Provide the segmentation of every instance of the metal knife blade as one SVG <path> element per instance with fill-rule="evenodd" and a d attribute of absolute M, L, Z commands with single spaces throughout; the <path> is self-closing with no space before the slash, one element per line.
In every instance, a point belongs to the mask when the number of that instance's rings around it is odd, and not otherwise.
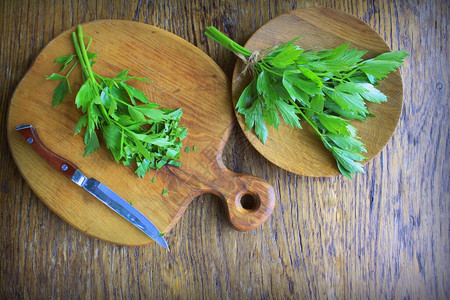
<path fill-rule="evenodd" d="M 57 155 L 48 149 L 40 140 L 33 125 L 27 124 L 16 126 L 16 129 L 24 138 L 33 149 L 52 166 L 78 185 L 82 187 L 91 194 L 111 209 L 150 237 L 165 249 L 169 250 L 168 244 L 156 226 L 146 217 L 134 207 L 105 185 L 93 178 L 88 178 L 73 164 L 69 161 Z"/>

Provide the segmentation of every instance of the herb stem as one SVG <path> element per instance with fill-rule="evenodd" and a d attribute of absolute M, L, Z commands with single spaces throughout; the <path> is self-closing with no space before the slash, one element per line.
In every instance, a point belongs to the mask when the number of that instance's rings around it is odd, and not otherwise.
<path fill-rule="evenodd" d="M 317 126 L 309 119 L 306 116 L 299 108 L 299 113 L 311 126 L 314 130 L 319 136 L 324 145 L 327 149 L 331 151 L 332 147 L 333 148 L 325 138 L 323 134 L 319 131 Z"/>
<path fill-rule="evenodd" d="M 120 149 L 120 157 L 124 156 L 123 155 L 124 141 L 124 130 L 125 129 L 121 128 L 121 134 Z"/>
<path fill-rule="evenodd" d="M 79 45 L 81 52 L 81 56 L 84 64 L 87 71 L 87 76 L 92 82 L 93 83 L 97 83 L 92 70 L 90 66 L 89 58 L 88 58 L 86 50 L 83 39 L 83 35 L 81 26 L 79 24 L 77 28 L 78 35 Z"/>
<path fill-rule="evenodd" d="M 77 35 L 73 32 L 73 39 L 77 55 L 81 65 L 84 73 L 91 83 L 93 92 L 94 91 L 96 96 L 100 96 L 97 88 L 94 88 L 95 85 L 99 86 L 99 85 L 90 66 L 89 58 L 88 58 L 85 45 L 84 46 L 83 35 L 82 30 L 79 24 L 77 28 L 78 36 L 77 40 Z M 96 103 L 100 108 L 101 112 L 108 124 L 111 124 L 111 119 L 104 106 L 103 103 Z M 91 45 L 89 41 L 88 46 Z M 92 39 L 90 37 L 90 42 Z"/>
<path fill-rule="evenodd" d="M 78 57 L 78 61 L 79 61 L 83 72 L 86 78 L 87 77 L 89 76 L 88 72 L 84 63 L 83 56 L 81 52 L 80 46 L 78 42 L 77 37 L 75 32 L 73 32 L 72 35 L 74 46 Z"/>
<path fill-rule="evenodd" d="M 218 43 L 224 46 L 224 47 L 232 52 L 239 53 L 247 57 L 249 57 L 250 56 L 252 52 L 243 47 L 229 38 L 221 32 L 211 25 L 210 27 L 207 27 L 205 31 L 205 35 L 209 37 Z"/>
<path fill-rule="evenodd" d="M 323 87 L 331 91 L 334 91 L 334 88 L 329 87 L 324 84 Z"/>
<path fill-rule="evenodd" d="M 187 128 L 179 126 L 182 111 L 170 109 L 152 110 L 159 105 L 149 101 L 143 92 L 124 83 L 131 79 L 143 81 L 150 81 L 146 79 L 127 75 L 129 70 L 123 70 L 115 78 L 102 77 L 95 73 L 92 69 L 96 53 L 87 52 L 93 40 L 91 36 L 83 35 L 81 26 L 77 26 L 76 30 L 72 33 L 72 37 L 75 53 L 57 58 L 54 62 L 60 67 L 60 71 L 69 69 L 65 76 L 55 73 L 47 77 L 48 79 L 62 81 L 54 90 L 52 106 L 62 102 L 71 91 L 68 77 L 78 64 L 81 70 L 82 84 L 75 98 L 75 103 L 84 113 L 76 125 L 75 134 L 79 133 L 84 126 L 86 130 L 84 135 L 85 151 L 84 156 L 97 150 L 100 146 L 97 129 L 101 130 L 106 146 L 116 161 L 128 165 L 135 160 L 137 166 L 136 173 L 139 177 L 143 177 L 151 168 L 156 169 L 160 168 L 165 164 L 180 166 L 178 161 L 180 149 L 182 145 L 181 140 L 187 136 Z M 136 100 L 149 105 L 146 107 L 137 108 Z"/>
<path fill-rule="evenodd" d="M 324 137 L 322 133 L 321 133 L 316 125 L 305 115 L 300 107 L 291 99 L 290 102 L 297 108 L 298 112 L 303 118 L 303 119 L 307 121 L 314 130 L 319 136 L 327 149 L 331 149 L 332 147 Z"/>
<path fill-rule="evenodd" d="M 278 76 L 283 77 L 283 74 L 278 73 L 271 69 L 273 68 L 266 66 L 262 64 L 261 67 L 262 70 L 267 71 Z"/>
<path fill-rule="evenodd" d="M 78 61 L 75 61 L 69 70 L 66 75 L 66 77 L 68 77 L 75 67 L 77 65 Z"/>
<path fill-rule="evenodd" d="M 131 107 L 132 107 L 134 106 L 112 95 L 111 93 L 107 92 L 103 86 L 97 83 L 98 86 L 102 91 L 103 92 L 112 98 L 116 101 L 124 105 Z"/>

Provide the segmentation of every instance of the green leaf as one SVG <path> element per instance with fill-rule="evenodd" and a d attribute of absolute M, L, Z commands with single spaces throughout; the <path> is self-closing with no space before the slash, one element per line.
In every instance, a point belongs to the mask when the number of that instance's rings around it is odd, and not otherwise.
<path fill-rule="evenodd" d="M 368 92 L 363 92 L 359 94 L 366 100 L 370 102 L 379 103 L 387 101 L 387 97 L 382 92 L 375 88 L 372 84 L 368 83 L 361 83 L 361 84 L 367 91 Z"/>
<path fill-rule="evenodd" d="M 149 159 L 144 159 L 141 161 L 137 161 L 137 168 L 135 172 L 140 178 L 144 178 L 145 175 L 148 170 L 150 163 L 151 163 Z"/>
<path fill-rule="evenodd" d="M 97 53 L 87 52 L 87 56 L 89 61 L 90 66 L 94 65 L 95 63 L 94 59 L 98 57 L 98 54 Z"/>
<path fill-rule="evenodd" d="M 176 159 L 180 157 L 178 149 L 171 148 L 167 148 L 166 155 L 167 158 L 172 159 Z"/>
<path fill-rule="evenodd" d="M 140 81 L 151 81 L 150 79 L 137 77 L 133 76 L 128 76 L 129 68 L 118 73 L 113 79 L 113 80 L 121 82 L 125 82 L 131 79 L 137 80 Z"/>
<path fill-rule="evenodd" d="M 136 137 L 141 141 L 149 144 L 156 145 L 162 147 L 168 146 L 172 145 L 172 142 L 165 137 L 159 137 L 155 135 L 139 134 L 135 134 Z M 168 150 L 167 148 L 166 152 Z"/>
<path fill-rule="evenodd" d="M 349 120 L 357 119 L 363 121 L 368 114 L 364 115 L 364 114 L 361 115 L 352 111 L 347 110 L 340 108 L 340 106 L 333 101 L 329 96 L 324 97 L 325 101 L 324 102 L 324 107 L 332 112 Z"/>
<path fill-rule="evenodd" d="M 277 80 L 273 85 L 273 87 L 277 96 L 277 101 L 290 101 L 290 99 L 292 99 L 290 95 L 284 86 L 281 77 L 281 80 Z"/>
<path fill-rule="evenodd" d="M 181 110 L 181 108 L 176 110 L 173 109 L 169 109 L 165 108 L 167 109 L 163 109 L 160 111 L 164 111 L 166 114 L 172 116 L 170 117 L 174 117 L 176 115 L 180 116 L 182 115 Z M 155 103 L 151 103 L 150 101 L 150 103 L 137 106 L 139 109 L 152 109 L 160 107 L 162 105 Z"/>
<path fill-rule="evenodd" d="M 152 156 L 151 155 L 144 145 L 138 138 L 139 137 L 135 137 L 134 140 L 134 141 L 138 154 L 151 161 L 152 160 Z M 135 136 L 137 136 L 136 133 Z"/>
<path fill-rule="evenodd" d="M 110 89 L 107 87 L 106 87 L 101 91 L 100 96 L 100 98 L 103 104 L 108 110 L 108 114 L 111 115 L 117 110 L 117 102 L 115 98 L 110 95 Z"/>
<path fill-rule="evenodd" d="M 56 81 L 65 79 L 67 77 L 56 73 L 53 73 L 49 76 L 46 75 L 46 79 L 48 80 L 52 80 Z"/>
<path fill-rule="evenodd" d="M 179 161 L 173 160 L 169 160 L 167 164 L 177 167 L 181 167 L 181 162 Z"/>
<path fill-rule="evenodd" d="M 315 74 L 314 72 L 307 68 L 305 67 L 299 66 L 297 67 L 299 71 L 313 82 L 316 83 L 318 88 L 320 89 L 323 85 L 323 83 L 320 77 Z"/>
<path fill-rule="evenodd" d="M 256 86 L 258 77 L 255 77 L 250 83 L 243 91 L 240 96 L 236 106 L 237 111 L 242 114 L 253 102 L 257 97 L 257 91 Z"/>
<path fill-rule="evenodd" d="M 276 106 L 285 122 L 292 127 L 302 128 L 299 121 L 299 117 L 297 115 L 297 111 L 295 107 L 295 106 L 289 104 L 283 101 L 276 101 Z"/>
<path fill-rule="evenodd" d="M 123 70 L 116 75 L 113 79 L 117 81 L 123 81 L 128 77 L 127 75 L 129 71 L 129 69 L 125 69 L 127 70 Z"/>
<path fill-rule="evenodd" d="M 62 103 L 66 96 L 68 89 L 66 80 L 62 80 L 58 86 L 55 89 L 53 93 L 53 98 L 52 105 L 53 107 L 57 105 Z"/>
<path fill-rule="evenodd" d="M 311 119 L 315 113 L 322 113 L 324 108 L 324 96 L 320 94 L 317 94 L 311 98 L 310 106 L 311 110 L 306 110 L 305 114 L 307 118 Z"/>
<path fill-rule="evenodd" d="M 72 54 L 67 56 L 62 56 L 58 58 L 54 61 L 57 65 L 60 65 L 60 71 L 64 70 L 73 60 L 73 59 L 77 56 Z"/>
<path fill-rule="evenodd" d="M 278 131 L 279 127 L 279 123 L 280 125 L 278 111 L 275 105 L 270 107 L 264 107 L 263 112 L 263 117 L 269 126 L 274 126 Z"/>
<path fill-rule="evenodd" d="M 167 160 L 163 159 L 157 162 L 155 167 L 156 169 L 160 169 L 161 167 L 167 163 Z"/>
<path fill-rule="evenodd" d="M 87 109 L 88 123 L 88 129 L 93 131 L 96 127 L 97 126 L 99 117 L 101 117 L 101 113 L 99 109 L 93 100 L 88 107 Z"/>
<path fill-rule="evenodd" d="M 179 140 L 183 140 L 187 135 L 187 128 L 182 126 L 178 127 L 177 128 L 176 133 L 176 137 L 177 135 Z M 193 150 L 196 151 L 196 149 L 195 145 Z M 177 124 L 176 126 L 178 126 Z"/>
<path fill-rule="evenodd" d="M 338 167 L 343 174 L 350 178 L 350 174 L 360 173 L 364 173 L 363 166 L 358 162 L 363 160 L 365 157 L 360 154 L 354 152 L 341 149 L 337 148 L 338 147 L 333 147 L 331 151 L 336 160 L 338 164 Z"/>
<path fill-rule="evenodd" d="M 395 52 L 390 52 L 384 53 L 372 59 L 367 60 L 359 64 L 359 69 L 366 73 L 366 74 L 374 76 L 378 80 L 385 78 L 387 74 L 393 71 L 401 65 L 402 65 L 404 58 L 410 54 L 403 51 L 397 51 Z"/>
<path fill-rule="evenodd" d="M 94 132 L 96 131 L 86 131 L 85 138 L 85 149 L 84 156 L 96 151 L 99 147 L 99 141 L 96 133 Z"/>
<path fill-rule="evenodd" d="M 134 99 L 136 99 L 144 103 L 151 103 L 143 92 L 125 83 L 121 82 L 120 84 L 125 90 L 128 94 L 132 103 L 135 104 Z"/>
<path fill-rule="evenodd" d="M 120 127 L 116 125 L 112 124 L 111 124 L 102 128 L 103 137 L 105 141 L 106 145 L 107 148 L 112 150 L 119 149 L 120 149 L 121 145 L 121 141 L 122 131 Z"/>
<path fill-rule="evenodd" d="M 249 108 L 245 110 L 244 115 L 247 126 L 247 130 L 249 130 L 255 126 L 255 132 L 260 140 L 265 143 L 268 133 L 267 128 L 264 122 L 263 114 L 262 109 L 262 101 L 259 97 Z"/>
<path fill-rule="evenodd" d="M 70 56 L 74 57 L 73 58 L 77 56 L 75 55 L 67 55 L 69 56 L 64 56 L 58 57 L 58 58 L 54 60 L 54 64 L 55 63 L 58 65 L 60 65 L 66 62 L 69 57 Z"/>
<path fill-rule="evenodd" d="M 399 63 L 403 62 L 404 58 L 408 57 L 409 55 L 410 54 L 404 51 L 395 51 L 393 52 L 388 52 L 381 54 L 374 58 L 374 60 L 389 61 L 394 61 L 398 63 L 401 62 Z"/>
<path fill-rule="evenodd" d="M 320 94 L 318 94 L 311 98 L 311 109 L 312 109 L 318 113 L 320 113 L 323 111 L 324 107 L 324 96 Z"/>
<path fill-rule="evenodd" d="M 83 112 L 85 112 L 91 102 L 95 97 L 96 96 L 95 91 L 92 87 L 91 83 L 89 80 L 84 82 L 77 94 L 75 101 L 77 108 L 81 107 Z"/>
<path fill-rule="evenodd" d="M 356 137 L 356 135 L 357 129 L 353 126 L 350 124 L 348 125 L 347 126 L 347 131 L 349 132 L 350 136 L 355 137 Z"/>
<path fill-rule="evenodd" d="M 349 46 L 349 43 L 347 43 L 339 46 L 333 49 L 329 49 L 321 50 L 317 51 L 316 54 L 320 59 L 325 60 L 334 60 L 340 56 Z"/>
<path fill-rule="evenodd" d="M 297 101 L 302 105 L 308 107 L 309 107 L 309 98 L 307 94 L 295 84 L 298 84 L 289 76 L 283 76 L 282 83 L 286 90 L 289 94 L 292 100 Z"/>
<path fill-rule="evenodd" d="M 85 114 L 83 115 L 82 115 L 78 122 L 77 122 L 74 134 L 75 135 L 79 133 L 83 127 L 86 127 L 88 119 L 86 114 Z"/>
<path fill-rule="evenodd" d="M 145 115 L 151 119 L 156 122 L 160 122 L 166 120 L 170 118 L 169 116 L 165 115 L 163 111 L 158 109 L 148 107 L 140 106 L 136 106 L 135 109 L 140 110 L 138 111 Z"/>
<path fill-rule="evenodd" d="M 274 67 L 279 68 L 284 68 L 288 65 L 293 65 L 303 51 L 304 50 L 299 47 L 295 45 L 291 44 L 290 45 L 286 45 L 286 47 L 280 51 L 277 55 L 270 59 L 270 62 Z"/>
<path fill-rule="evenodd" d="M 367 152 L 364 146 L 364 143 L 351 136 L 341 135 L 330 133 L 323 135 L 328 138 L 336 145 L 340 148 L 344 150 L 356 152 L 360 153 L 361 152 Z"/>
<path fill-rule="evenodd" d="M 308 60 L 307 67 L 314 71 L 327 72 L 333 74 L 338 75 L 342 72 L 346 72 L 350 71 L 357 63 L 361 61 L 361 57 L 367 52 L 363 51 L 357 51 L 356 48 L 351 49 L 347 49 L 348 45 L 349 44 L 345 44 L 334 49 L 330 50 L 319 51 L 315 53 L 309 54 L 307 55 Z"/>
<path fill-rule="evenodd" d="M 296 42 L 302 37 L 300 36 L 298 36 L 289 41 L 278 46 L 274 52 L 278 51 L 276 50 L 281 50 L 289 46 L 294 44 Z"/>
<path fill-rule="evenodd" d="M 321 93 L 321 89 L 316 82 L 312 81 L 308 78 L 302 78 L 302 74 L 298 71 L 297 70 L 293 71 L 288 70 L 284 72 L 283 77 L 283 83 L 286 82 L 284 81 L 289 82 L 291 86 L 295 86 L 297 88 L 301 90 L 305 93 L 309 95 L 313 95 Z M 288 92 L 290 91 L 286 88 Z"/>
<path fill-rule="evenodd" d="M 263 118 L 258 117 L 255 121 L 255 132 L 260 140 L 265 144 L 268 135 L 268 131 Z"/>
<path fill-rule="evenodd" d="M 330 115 L 323 113 L 319 113 L 321 114 L 317 114 L 320 122 L 326 129 L 332 133 L 345 135 L 349 135 L 347 128 L 349 124 L 347 121 L 339 117 Z"/>
<path fill-rule="evenodd" d="M 366 107 L 363 99 L 359 94 L 355 93 L 350 93 L 338 91 L 335 90 L 330 96 L 333 101 L 337 104 L 338 104 L 340 108 L 354 112 L 354 113 L 364 115 L 368 113 L 368 111 Z"/>
<path fill-rule="evenodd" d="M 339 51 L 335 52 L 333 57 L 332 55 L 332 57 L 335 61 L 339 61 L 342 64 L 346 66 L 350 67 L 356 64 L 362 60 L 361 58 L 365 53 L 366 55 L 367 51 L 359 51 L 355 48 L 349 49 L 347 48 L 346 50 L 341 52 Z"/>
<path fill-rule="evenodd" d="M 128 111 L 132 120 L 139 122 L 145 122 L 146 120 L 145 116 L 144 115 L 140 110 L 135 107 L 131 106 L 128 106 Z"/>
<path fill-rule="evenodd" d="M 256 85 L 258 93 L 263 96 L 266 107 L 272 107 L 274 102 L 277 100 L 277 96 L 272 84 L 271 80 L 268 74 L 267 74 L 263 71 L 258 75 L 257 79 L 257 83 Z"/>
<path fill-rule="evenodd" d="M 352 93 L 364 93 L 368 92 L 367 88 L 366 87 L 363 83 L 347 82 L 339 84 L 335 87 L 334 88 L 335 91 L 338 91 Z"/>
<path fill-rule="evenodd" d="M 107 90 L 110 97 L 117 99 L 119 99 L 127 103 L 129 102 L 128 99 L 129 96 L 128 95 L 126 91 L 122 86 L 118 85 L 110 85 Z"/>
<path fill-rule="evenodd" d="M 124 82 L 132 79 L 135 80 L 146 82 L 151 82 L 153 81 L 147 78 L 142 78 L 134 76 L 129 76 L 125 78 L 122 82 Z"/>
<path fill-rule="evenodd" d="M 121 125 L 125 127 L 128 127 L 137 123 L 137 122 L 130 118 L 132 117 L 128 116 L 130 115 L 124 114 L 117 117 L 117 122 Z"/>

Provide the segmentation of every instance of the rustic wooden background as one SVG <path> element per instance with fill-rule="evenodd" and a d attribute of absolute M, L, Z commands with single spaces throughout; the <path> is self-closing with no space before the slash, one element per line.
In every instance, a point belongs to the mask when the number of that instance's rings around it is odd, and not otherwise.
<path fill-rule="evenodd" d="M 448 24 L 449 3 L 445 0 L 403 1 L 376 0 L 368 1 L 258 1 L 62 1 L 2 0 L 0 4 L 0 225 L 0 298 L 142 298 L 146 299 L 175 298 L 287 299 L 292 298 L 419 298 L 450 299 L 449 164 L 447 160 L 449 143 Z M 214 25 L 242 44 L 255 30 L 271 19 L 288 10 L 316 5 L 335 8 L 349 13 L 365 21 L 381 35 L 393 50 L 401 49 L 412 53 L 401 70 L 404 87 L 404 105 L 399 125 L 387 147 L 365 166 L 366 175 L 357 175 L 352 182 L 340 176 L 331 179 L 302 177 L 282 170 L 268 162 L 253 149 L 239 129 L 235 128 L 225 151 L 225 162 L 234 171 L 249 173 L 267 180 L 275 187 L 278 203 L 272 216 L 261 228 L 248 232 L 235 232 L 224 217 L 224 208 L 214 196 L 202 196 L 194 201 L 168 237 L 172 252 L 168 253 L 154 244 L 144 247 L 123 247 L 96 240 L 72 228 L 49 210 L 31 191 L 16 168 L 9 151 L 5 129 L 8 107 L 13 91 L 41 49 L 59 33 L 79 23 L 99 19 L 125 19 L 152 24 L 185 38 L 211 56 L 230 78 L 236 57 L 204 37 L 204 26 Z"/>

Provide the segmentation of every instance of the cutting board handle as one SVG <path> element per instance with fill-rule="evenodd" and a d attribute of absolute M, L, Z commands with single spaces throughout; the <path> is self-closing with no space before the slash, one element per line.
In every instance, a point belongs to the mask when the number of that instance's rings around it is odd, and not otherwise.
<path fill-rule="evenodd" d="M 235 173 L 226 168 L 220 158 L 217 162 L 219 165 L 214 168 L 216 177 L 212 186 L 214 187 L 213 193 L 225 200 L 230 221 L 233 227 L 237 230 L 244 231 L 251 230 L 263 224 L 271 214 L 275 205 L 275 195 L 273 187 L 265 180 L 246 174 Z"/>

